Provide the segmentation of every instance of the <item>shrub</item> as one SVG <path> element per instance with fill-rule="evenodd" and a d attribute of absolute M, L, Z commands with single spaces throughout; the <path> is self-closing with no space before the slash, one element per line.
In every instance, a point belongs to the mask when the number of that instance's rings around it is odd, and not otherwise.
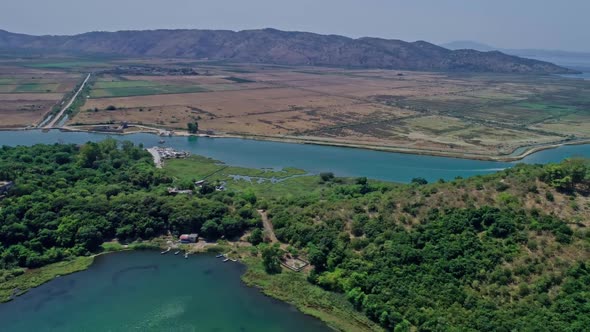
<path fill-rule="evenodd" d="M 332 172 L 323 172 L 319 174 L 322 181 L 326 182 L 331 180 L 334 179 L 335 176 L 334 175 Z"/>
<path fill-rule="evenodd" d="M 545 194 L 546 199 L 551 202 L 555 201 L 554 200 L 554 195 L 551 193 L 553 192 L 547 191 Z"/>
<path fill-rule="evenodd" d="M 496 182 L 495 188 L 497 191 L 502 192 L 510 188 L 506 183 L 502 182 L 498 182 L 497 184 Z"/>
<path fill-rule="evenodd" d="M 416 177 L 418 178 L 413 178 L 411 181 L 411 183 L 420 185 L 424 185 L 428 184 L 428 181 L 425 179 L 421 177 Z"/>

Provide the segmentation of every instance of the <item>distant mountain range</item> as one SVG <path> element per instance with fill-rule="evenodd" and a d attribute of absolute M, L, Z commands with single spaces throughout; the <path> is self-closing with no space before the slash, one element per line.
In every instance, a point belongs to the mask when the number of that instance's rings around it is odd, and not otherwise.
<path fill-rule="evenodd" d="M 496 47 L 474 41 L 455 41 L 443 44 L 439 46 L 452 50 L 457 50 L 470 49 L 483 52 L 498 51 L 511 55 L 545 61 L 554 63 L 560 66 L 577 69 L 586 70 L 590 69 L 590 52 L 576 52 L 557 50 L 533 49 L 509 49 Z"/>
<path fill-rule="evenodd" d="M 175 57 L 269 64 L 332 66 L 355 68 L 381 68 L 386 69 L 467 72 L 532 73 L 570 73 L 574 71 L 546 62 L 516 57 L 496 51 L 488 52 L 481 52 L 474 50 L 450 50 L 424 41 L 410 42 L 367 37 L 356 39 L 335 35 L 325 35 L 303 32 L 289 32 L 272 29 L 246 30 L 237 32 L 224 30 L 160 30 L 105 32 L 93 32 L 70 36 L 36 36 L 12 33 L 0 29 L 0 49 L 5 50 L 43 52 L 47 54 L 91 54 L 114 55 L 133 57 Z"/>

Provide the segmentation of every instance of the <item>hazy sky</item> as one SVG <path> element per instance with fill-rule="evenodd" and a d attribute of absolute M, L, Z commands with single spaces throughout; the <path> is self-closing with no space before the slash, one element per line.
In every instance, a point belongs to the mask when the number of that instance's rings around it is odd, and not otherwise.
<path fill-rule="evenodd" d="M 474 40 L 505 48 L 536 48 L 590 51 L 590 0 L 356 0 L 212 0 L 208 1 L 194 0 L 0 0 L 0 29 L 31 34 L 71 34 L 99 30 L 179 28 L 224 29 L 237 30 L 270 27 L 286 30 L 294 30 L 338 34 L 354 37 L 369 36 L 400 39 L 409 41 L 424 40 L 436 43 L 442 43 L 455 40 Z"/>

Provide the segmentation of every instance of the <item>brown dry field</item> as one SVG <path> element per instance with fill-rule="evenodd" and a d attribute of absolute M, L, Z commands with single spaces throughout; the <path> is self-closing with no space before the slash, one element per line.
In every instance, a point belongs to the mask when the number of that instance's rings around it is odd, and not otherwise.
<path fill-rule="evenodd" d="M 47 113 L 50 112 L 53 106 L 59 104 L 65 94 L 73 90 L 80 79 L 80 74 L 68 73 L 61 71 L 29 68 L 4 64 L 0 64 L 0 128 L 18 128 L 34 126 L 41 122 Z"/>
<path fill-rule="evenodd" d="M 574 132 L 575 138 L 590 138 L 590 127 L 581 124 L 590 122 L 590 100 L 580 97 L 590 92 L 590 84 L 554 77 L 526 77 L 513 75 L 455 74 L 395 71 L 387 70 L 348 70 L 325 68 L 284 68 L 248 65 L 229 67 L 204 65 L 210 76 L 124 76 L 125 80 L 145 80 L 168 84 L 190 84 L 204 88 L 207 92 L 88 99 L 82 110 L 69 124 L 98 124 L 124 121 L 169 128 L 184 129 L 189 121 L 198 121 L 200 129 L 220 133 L 309 139 L 329 142 L 420 149 L 431 151 L 488 155 L 508 154 L 518 147 L 560 142 L 571 136 L 565 123 L 580 123 Z M 239 77 L 256 83 L 238 83 L 230 81 L 227 77 Z M 117 111 L 105 111 L 108 105 L 117 106 Z M 104 77 L 99 80 L 118 79 L 115 77 Z M 96 108 L 98 112 L 84 111 Z"/>

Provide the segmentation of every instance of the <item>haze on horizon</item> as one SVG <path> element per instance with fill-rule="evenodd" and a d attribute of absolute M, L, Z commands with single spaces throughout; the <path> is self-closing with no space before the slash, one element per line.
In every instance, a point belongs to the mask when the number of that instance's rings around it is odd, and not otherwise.
<path fill-rule="evenodd" d="M 367 36 L 410 41 L 423 40 L 439 44 L 457 40 L 471 40 L 503 48 L 532 48 L 590 52 L 590 45 L 588 41 L 590 0 L 568 0 L 567 5 L 555 0 L 493 0 L 482 1 L 464 0 L 418 0 L 414 1 L 392 0 L 368 0 L 363 2 L 350 0 L 304 0 L 292 1 L 270 0 L 219 0 L 213 1 L 175 0 L 171 3 L 157 0 L 110 0 L 92 1 L 56 0 L 50 1 L 28 0 L 3 0 L 3 9 L 0 13 L 0 29 L 26 34 L 74 34 L 92 31 L 105 31 L 186 28 L 244 30 L 270 27 L 285 30 L 292 30 L 360 37 Z"/>

